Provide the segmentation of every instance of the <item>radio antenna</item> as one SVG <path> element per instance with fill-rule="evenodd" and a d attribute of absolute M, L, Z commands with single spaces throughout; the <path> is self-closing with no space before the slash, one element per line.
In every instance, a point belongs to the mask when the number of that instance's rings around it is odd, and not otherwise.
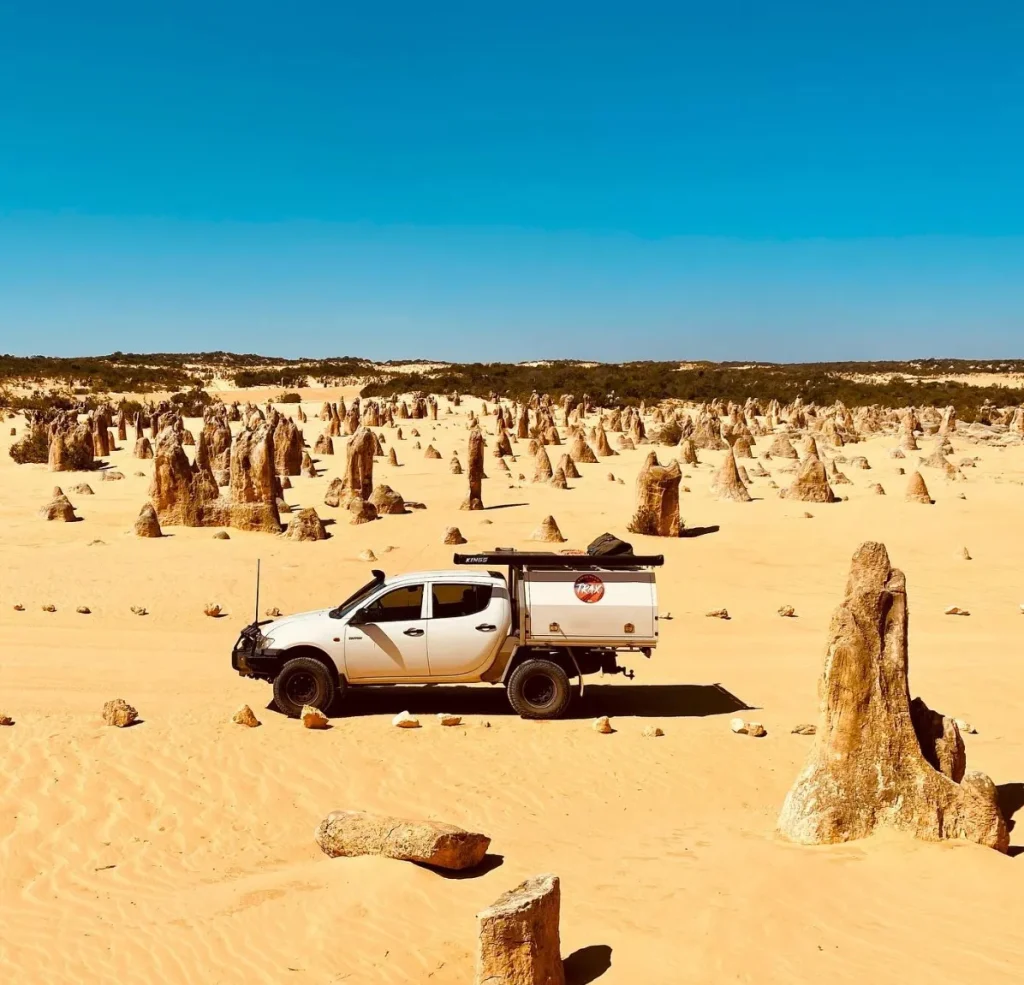
<path fill-rule="evenodd" d="M 257 559 L 256 589 L 255 596 L 255 602 L 254 625 L 258 624 L 259 620 L 259 602 L 260 580 L 260 559 Z"/>

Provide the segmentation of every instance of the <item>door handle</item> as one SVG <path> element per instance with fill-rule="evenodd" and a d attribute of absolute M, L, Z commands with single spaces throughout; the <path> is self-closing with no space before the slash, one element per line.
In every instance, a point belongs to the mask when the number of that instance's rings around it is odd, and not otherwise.
<path fill-rule="evenodd" d="M 424 635 L 424 630 L 415 628 L 410 628 L 404 631 L 404 635 L 415 637 Z"/>
<path fill-rule="evenodd" d="M 496 630 L 496 625 L 483 623 L 475 627 L 478 631 L 485 632 L 492 632 Z"/>

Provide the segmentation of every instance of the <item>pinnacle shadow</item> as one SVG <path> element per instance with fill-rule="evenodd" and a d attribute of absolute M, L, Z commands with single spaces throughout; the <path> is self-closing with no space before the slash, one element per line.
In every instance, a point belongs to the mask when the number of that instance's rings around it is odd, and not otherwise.
<path fill-rule="evenodd" d="M 1009 831 L 1013 831 L 1015 826 L 1014 816 L 1024 805 L 1024 782 L 1011 782 L 997 786 L 997 802 L 1000 810 L 1006 822 Z"/>
<path fill-rule="evenodd" d="M 576 950 L 565 959 L 563 963 L 566 985 L 589 985 L 602 976 L 611 966 L 612 947 L 605 945 L 590 945 Z"/>
<path fill-rule="evenodd" d="M 710 534 L 720 532 L 720 525 L 711 525 L 711 526 L 684 528 L 679 535 L 680 538 L 694 538 Z"/>

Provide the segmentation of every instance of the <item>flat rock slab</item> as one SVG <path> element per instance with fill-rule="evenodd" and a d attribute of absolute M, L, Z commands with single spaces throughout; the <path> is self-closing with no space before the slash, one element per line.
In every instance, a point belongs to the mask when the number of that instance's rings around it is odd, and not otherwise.
<path fill-rule="evenodd" d="M 320 848 L 331 857 L 373 855 L 420 863 L 440 868 L 458 870 L 473 868 L 481 864 L 490 844 L 490 838 L 480 833 L 470 832 L 451 824 L 433 821 L 417 821 L 356 811 L 341 810 L 330 813 L 316 829 L 315 838 Z"/>

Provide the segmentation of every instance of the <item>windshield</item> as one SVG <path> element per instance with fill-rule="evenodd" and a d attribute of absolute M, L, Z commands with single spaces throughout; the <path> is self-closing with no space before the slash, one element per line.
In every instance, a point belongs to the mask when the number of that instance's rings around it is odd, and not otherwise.
<path fill-rule="evenodd" d="M 334 618 L 342 618 L 355 608 L 370 594 L 383 583 L 383 572 L 373 571 L 375 577 L 329 613 Z"/>

